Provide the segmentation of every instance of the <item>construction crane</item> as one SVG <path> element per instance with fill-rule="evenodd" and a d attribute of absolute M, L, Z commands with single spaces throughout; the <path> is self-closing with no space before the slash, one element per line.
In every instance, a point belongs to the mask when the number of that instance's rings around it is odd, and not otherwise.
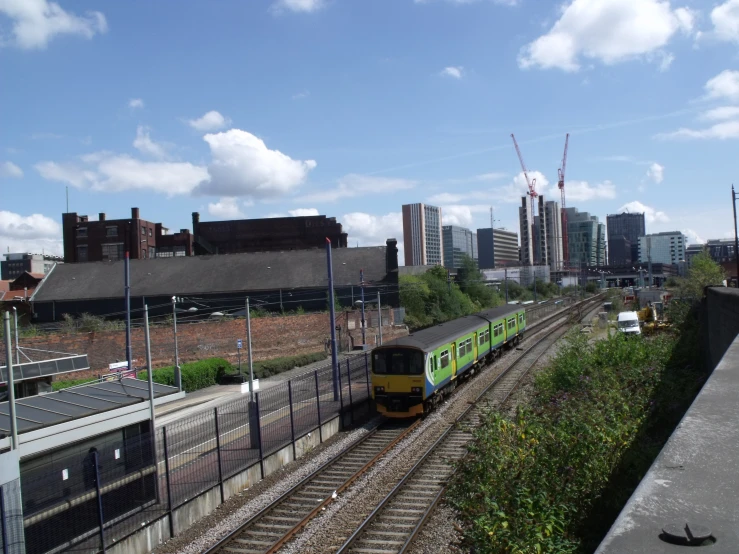
<path fill-rule="evenodd" d="M 534 264 L 539 258 L 537 254 L 538 246 L 538 241 L 535 234 L 535 224 L 534 226 L 535 215 L 536 199 L 538 195 L 535 187 L 536 183 L 536 179 L 529 179 L 528 173 L 519 147 L 515 138 L 514 134 L 511 134 L 515 149 L 517 153 L 524 176 L 528 186 L 528 194 L 530 197 L 530 233 L 532 245 L 534 252 L 533 260 Z"/>
<path fill-rule="evenodd" d="M 565 190 L 565 176 L 569 136 L 569 132 L 566 136 L 564 151 L 561 167 L 558 171 L 558 187 L 561 193 L 561 215 L 562 237 L 562 247 L 563 269 L 568 266 L 569 262 L 568 235 Z"/>

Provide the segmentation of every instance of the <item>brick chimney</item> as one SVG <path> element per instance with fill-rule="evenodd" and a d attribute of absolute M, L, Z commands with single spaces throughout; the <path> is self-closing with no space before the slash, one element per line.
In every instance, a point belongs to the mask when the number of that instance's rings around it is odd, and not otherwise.
<path fill-rule="evenodd" d="M 131 215 L 132 219 L 137 220 L 140 218 L 139 208 L 135 207 L 131 208 Z"/>
<path fill-rule="evenodd" d="M 105 221 L 106 219 L 106 214 L 101 212 L 100 214 L 99 212 L 99 221 Z"/>
<path fill-rule="evenodd" d="M 386 272 L 389 273 L 393 272 L 397 272 L 398 268 L 398 255 L 397 240 L 394 238 L 390 238 L 386 240 Z"/>

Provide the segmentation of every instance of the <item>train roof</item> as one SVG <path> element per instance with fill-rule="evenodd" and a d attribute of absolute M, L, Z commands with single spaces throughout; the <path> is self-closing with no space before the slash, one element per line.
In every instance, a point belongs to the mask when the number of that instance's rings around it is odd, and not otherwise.
<path fill-rule="evenodd" d="M 405 346 L 429 351 L 449 342 L 452 338 L 469 333 L 485 325 L 487 321 L 491 321 L 522 310 L 517 306 L 502 306 L 453 320 L 424 329 L 386 343 L 382 346 Z"/>

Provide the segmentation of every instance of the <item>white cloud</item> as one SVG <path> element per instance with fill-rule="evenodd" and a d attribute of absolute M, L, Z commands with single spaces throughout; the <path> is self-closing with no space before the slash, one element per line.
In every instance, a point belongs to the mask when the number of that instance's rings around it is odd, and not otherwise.
<path fill-rule="evenodd" d="M 456 79 L 461 79 L 463 75 L 463 66 L 447 66 L 438 74 L 445 77 L 450 77 Z"/>
<path fill-rule="evenodd" d="M 311 94 L 308 90 L 305 90 L 298 93 L 294 94 L 293 93 L 292 99 L 294 100 L 298 100 L 306 98 Z"/>
<path fill-rule="evenodd" d="M 150 137 L 150 129 L 147 127 L 139 125 L 137 128 L 137 135 L 133 142 L 133 146 L 142 153 L 158 159 L 168 159 L 168 154 L 166 149 L 162 144 L 154 142 Z"/>
<path fill-rule="evenodd" d="M 513 179 L 511 183 L 494 189 L 497 200 L 508 203 L 515 203 L 520 205 L 521 197 L 528 193 L 528 186 L 523 172 L 519 172 Z M 536 181 L 535 186 L 537 193 L 547 195 L 549 194 L 549 182 L 545 175 L 538 171 L 528 171 L 529 180 Z"/>
<path fill-rule="evenodd" d="M 320 10 L 325 4 L 324 0 L 278 0 L 273 3 L 271 10 L 275 13 L 282 13 L 288 11 L 298 13 L 311 13 Z"/>
<path fill-rule="evenodd" d="M 650 166 L 646 173 L 646 176 L 658 184 L 662 182 L 664 178 L 664 166 L 663 166 L 655 162 L 650 165 Z"/>
<path fill-rule="evenodd" d="M 348 198 L 372 194 L 378 194 L 393 193 L 399 190 L 405 190 L 413 188 L 416 184 L 415 181 L 399 178 L 393 178 L 379 177 L 356 174 L 349 174 L 338 179 L 336 188 L 307 194 L 300 199 L 305 201 L 316 202 L 331 202 L 336 201 L 342 198 Z"/>
<path fill-rule="evenodd" d="M 686 8 L 671 9 L 669 2 L 661 0 L 573 0 L 563 8 L 561 16 L 549 32 L 524 47 L 519 54 L 519 66 L 524 69 L 535 67 L 544 68 L 557 68 L 572 72 L 581 69 L 581 58 L 598 61 L 609 65 L 648 55 L 654 55 L 662 49 L 679 30 L 688 33 L 693 30 L 694 14 Z M 669 53 L 657 57 L 664 68 L 671 62 Z"/>
<path fill-rule="evenodd" d="M 739 0 L 728 0 L 711 11 L 711 18 L 716 36 L 721 40 L 735 42 L 739 42 Z"/>
<path fill-rule="evenodd" d="M 402 265 L 403 255 L 403 237 L 402 212 L 394 212 L 378 216 L 360 212 L 353 212 L 343 215 L 341 222 L 343 229 L 348 235 L 348 246 L 385 246 L 387 238 L 394 238 L 398 241 L 399 259 Z"/>
<path fill-rule="evenodd" d="M 706 240 L 700 237 L 697 232 L 692 229 L 683 229 L 682 232 L 687 238 L 688 244 L 705 244 Z"/>
<path fill-rule="evenodd" d="M 21 168 L 12 162 L 8 161 L 0 163 L 0 178 L 22 178 L 24 174 Z"/>
<path fill-rule="evenodd" d="M 701 118 L 707 120 L 718 121 L 730 119 L 739 118 L 739 106 L 724 106 L 711 109 L 702 114 Z"/>
<path fill-rule="evenodd" d="M 217 111 L 213 110 L 208 112 L 201 117 L 196 119 L 188 120 L 188 124 L 195 129 L 203 132 L 219 130 L 231 124 L 231 120 L 225 117 Z"/>
<path fill-rule="evenodd" d="M 520 0 L 488 0 L 495 4 L 509 6 L 517 6 L 520 2 Z M 482 0 L 440 0 L 451 4 L 460 5 L 471 4 Z M 414 3 L 419 4 L 423 4 L 430 3 L 434 0 L 414 0 Z"/>
<path fill-rule="evenodd" d="M 616 195 L 615 185 L 608 180 L 592 185 L 585 181 L 573 181 L 567 180 L 565 183 L 566 199 L 574 201 L 585 201 L 605 199 L 614 199 Z M 553 189 L 550 195 L 557 194 Z M 559 200 L 556 197 L 549 200 Z"/>
<path fill-rule="evenodd" d="M 673 54 L 666 52 L 662 51 L 657 55 L 657 59 L 659 59 L 659 64 L 658 68 L 660 72 L 665 72 L 668 70 L 675 58 Z"/>
<path fill-rule="evenodd" d="M 655 135 L 655 138 L 664 140 L 677 139 L 718 139 L 722 140 L 739 138 L 739 119 L 725 122 L 718 123 L 708 128 L 698 129 L 681 128 L 676 131 L 667 133 L 662 133 Z"/>
<path fill-rule="evenodd" d="M 444 193 L 440 193 L 430 197 L 428 200 L 429 204 L 433 205 L 452 204 L 457 203 L 464 199 L 465 195 L 464 194 Z"/>
<path fill-rule="evenodd" d="M 620 207 L 618 213 L 628 212 L 631 213 L 645 213 L 645 218 L 647 223 L 667 223 L 669 220 L 668 216 L 662 211 L 658 211 L 651 207 L 645 205 L 638 201 L 632 201 Z"/>
<path fill-rule="evenodd" d="M 144 103 L 142 99 L 138 98 L 134 98 L 129 100 L 128 105 L 131 109 L 139 109 L 144 107 Z"/>
<path fill-rule="evenodd" d="M 13 253 L 19 252 L 42 253 L 61 255 L 63 250 L 62 245 L 62 232 L 61 225 L 53 219 L 40 214 L 33 214 L 29 216 L 25 216 L 12 212 L 0 210 L 0 251 L 5 252 L 9 251 Z"/>
<path fill-rule="evenodd" d="M 97 11 L 89 11 L 83 16 L 78 16 L 63 10 L 57 3 L 44 0 L 0 0 L 0 12 L 7 16 L 13 22 L 12 26 L 13 44 L 21 49 L 45 49 L 52 38 L 64 34 L 77 35 L 89 39 L 98 33 L 105 33 L 107 29 L 107 23 L 104 15 Z"/>
<path fill-rule="evenodd" d="M 293 217 L 315 216 L 319 215 L 319 211 L 315 208 L 299 208 L 292 210 L 288 210 L 288 214 Z"/>
<path fill-rule="evenodd" d="M 295 160 L 277 150 L 269 150 L 263 141 L 249 132 L 237 129 L 232 129 L 226 132 L 205 135 L 204 139 L 210 146 L 212 160 L 208 167 L 210 181 L 204 181 L 195 192 L 210 195 L 268 197 L 280 196 L 293 190 L 304 181 L 310 171 L 318 164 L 313 160 Z"/>
<path fill-rule="evenodd" d="M 234 197 L 221 197 L 217 203 L 208 203 L 208 213 L 213 216 L 220 219 L 237 219 L 245 217 L 239 205 L 238 199 Z"/>
<path fill-rule="evenodd" d="M 735 101 L 739 101 L 739 71 L 733 70 L 725 70 L 720 73 L 708 81 L 705 86 L 706 96 L 709 99 L 723 98 Z"/>
<path fill-rule="evenodd" d="M 41 176 L 47 179 L 67 183 L 78 188 L 87 188 L 98 191 L 109 192 L 118 192 L 128 190 L 151 190 L 169 195 L 190 194 L 200 182 L 208 179 L 208 173 L 205 167 L 198 166 L 184 162 L 146 162 L 124 155 L 102 152 L 82 157 L 82 164 L 61 164 L 51 161 L 40 162 L 35 166 Z"/>
<path fill-rule="evenodd" d="M 455 204 L 451 205 L 444 205 L 441 207 L 442 215 L 442 225 L 456 225 L 464 227 L 468 227 L 472 226 L 475 213 L 489 213 L 489 206 L 479 205 L 466 205 Z"/>

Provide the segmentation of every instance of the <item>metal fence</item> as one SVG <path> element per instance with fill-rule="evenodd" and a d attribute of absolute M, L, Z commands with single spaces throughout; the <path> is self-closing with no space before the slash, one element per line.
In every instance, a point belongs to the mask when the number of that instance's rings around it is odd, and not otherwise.
<path fill-rule="evenodd" d="M 141 528 L 163 517 L 207 491 L 216 490 L 221 502 L 225 499 L 224 481 L 249 468 L 259 466 L 259 474 L 264 478 L 264 459 L 291 444 L 295 455 L 295 441 L 316 430 L 320 433 L 321 425 L 368 399 L 370 390 L 368 353 L 341 361 L 337 383 L 332 377 L 333 370 L 330 365 L 255 393 L 253 402 L 249 401 L 248 395 L 156 429 L 154 443 L 150 434 L 141 434 L 130 440 L 112 440 L 96 448 L 25 467 L 21 474 L 27 554 L 44 554 L 52 552 L 93 552 L 104 551 Z M 173 520 L 170 516 L 170 533 L 174 535 Z"/>

